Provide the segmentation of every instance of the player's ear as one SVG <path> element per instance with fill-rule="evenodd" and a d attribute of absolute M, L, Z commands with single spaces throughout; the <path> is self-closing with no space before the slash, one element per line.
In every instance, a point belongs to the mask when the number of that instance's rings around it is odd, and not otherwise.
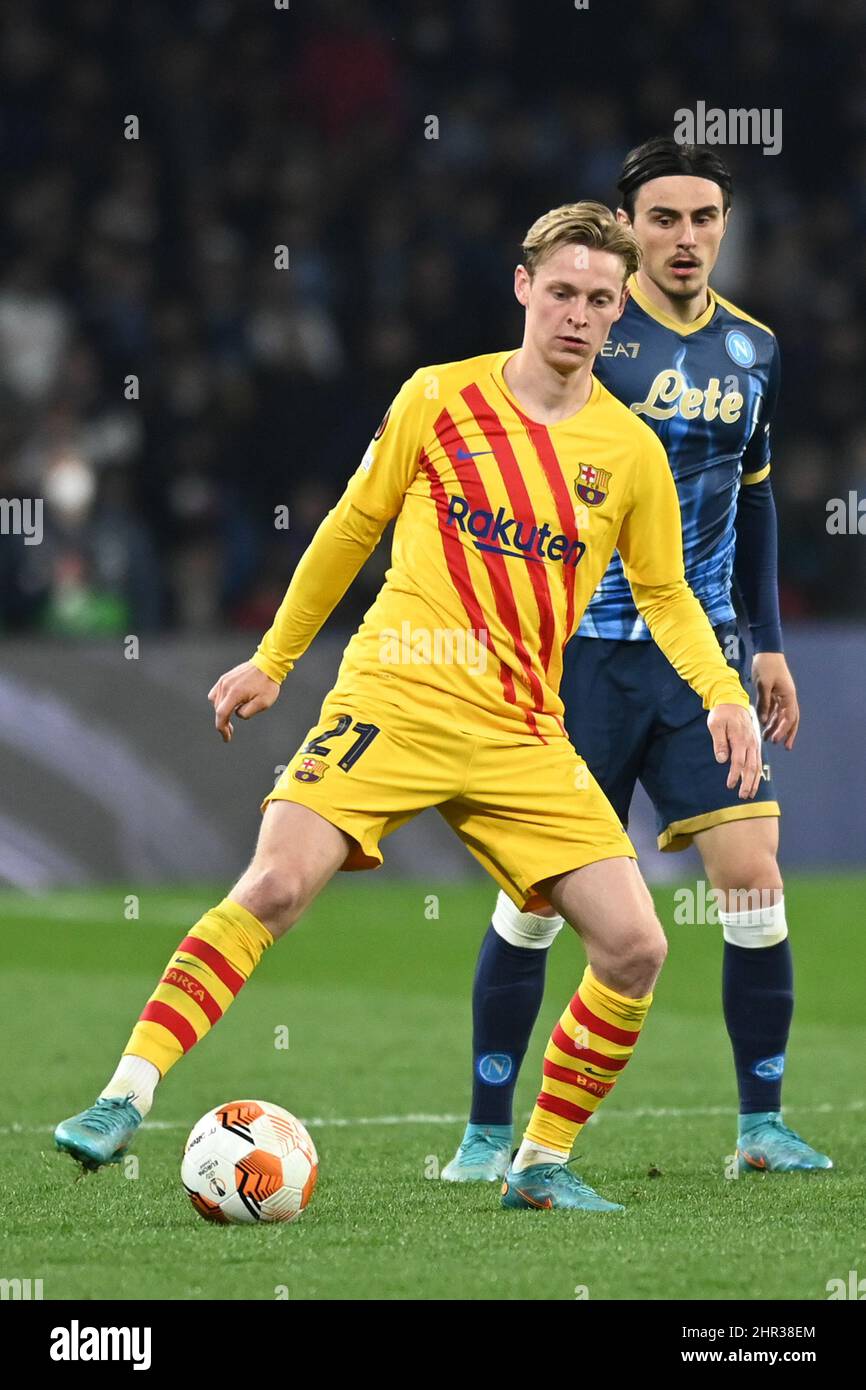
<path fill-rule="evenodd" d="M 730 205 L 723 215 L 723 223 L 722 236 L 724 236 L 727 229 L 728 224 L 728 220 L 731 213 L 732 209 Z"/>
<path fill-rule="evenodd" d="M 612 322 L 617 322 L 623 313 L 630 294 L 627 279 L 623 284 L 619 304 L 616 313 Z"/>
<path fill-rule="evenodd" d="M 518 301 L 523 307 L 527 307 L 531 285 L 531 280 L 528 272 L 523 264 L 518 264 L 515 270 L 514 281 L 514 289 L 515 295 Z"/>
<path fill-rule="evenodd" d="M 631 220 L 626 211 L 621 207 L 617 207 L 615 215 L 616 219 L 621 225 L 631 226 Z"/>

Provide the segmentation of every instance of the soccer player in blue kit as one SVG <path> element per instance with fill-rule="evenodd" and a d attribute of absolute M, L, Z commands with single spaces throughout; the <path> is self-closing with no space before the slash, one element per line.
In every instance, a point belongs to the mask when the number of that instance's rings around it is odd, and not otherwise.
<path fill-rule="evenodd" d="M 782 649 L 776 566 L 776 517 L 770 479 L 770 429 L 779 385 L 779 352 L 773 332 L 714 292 L 708 284 L 727 224 L 733 190 L 730 172 L 714 150 L 656 137 L 632 151 L 622 165 L 618 218 L 630 224 L 642 248 L 642 266 L 629 282 L 630 298 L 593 369 L 607 388 L 657 431 L 668 455 L 680 500 L 687 581 L 706 611 L 727 660 L 742 674 L 745 658 L 730 592 L 735 577 L 745 607 L 754 652 L 751 671 L 764 738 L 791 750 L 800 720 L 796 692 Z M 723 936 L 723 1008 L 736 1070 L 739 1097 L 738 1170 L 790 1171 L 831 1168 L 833 1162 L 784 1125 L 781 1113 L 782 1074 L 793 1007 L 793 968 L 777 853 L 779 811 L 767 770 L 755 800 L 743 802 L 726 784 L 726 769 L 714 760 L 700 700 L 656 647 L 635 605 L 617 553 L 566 650 L 561 688 L 568 734 L 625 825 L 636 781 L 640 779 L 656 810 L 659 848 L 670 852 L 696 844 L 719 907 Z M 501 892 L 477 962 L 473 993 L 473 1090 L 469 1124 L 456 1154 L 441 1175 L 447 1181 L 497 1180 L 508 1168 L 512 1139 L 512 1107 L 515 1082 L 543 996 L 546 952 L 562 925 L 561 917 L 524 914 Z M 591 530 L 593 506 L 605 497 L 604 472 L 591 470 L 577 490 Z"/>

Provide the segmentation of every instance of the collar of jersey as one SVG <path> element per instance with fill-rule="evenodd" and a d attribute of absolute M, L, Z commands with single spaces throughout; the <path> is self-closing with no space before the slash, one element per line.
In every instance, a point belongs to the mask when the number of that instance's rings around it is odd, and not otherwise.
<path fill-rule="evenodd" d="M 709 303 L 704 312 L 695 320 L 688 324 L 683 324 L 660 310 L 638 287 L 634 274 L 627 280 L 630 293 L 639 307 L 652 319 L 680 336 L 688 336 L 700 330 L 709 323 L 717 307 L 717 303 L 712 289 L 708 287 Z"/>
<path fill-rule="evenodd" d="M 560 421 L 550 424 L 534 420 L 509 389 L 504 379 L 504 365 L 519 350 L 515 348 L 500 353 L 493 365 L 492 374 L 497 386 L 508 402 L 520 416 L 539 428 L 549 430 L 554 430 L 570 426 L 582 416 L 589 409 L 596 404 L 601 394 L 602 388 L 600 381 L 593 375 L 590 395 L 580 410 Z"/>

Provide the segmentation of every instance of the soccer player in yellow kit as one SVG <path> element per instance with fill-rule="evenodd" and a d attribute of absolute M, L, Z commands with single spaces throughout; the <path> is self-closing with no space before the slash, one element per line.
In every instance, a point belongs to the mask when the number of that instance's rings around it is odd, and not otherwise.
<path fill-rule="evenodd" d="M 583 202 L 550 211 L 529 229 L 514 287 L 526 317 L 522 348 L 418 370 L 402 387 L 340 501 L 323 522 L 299 564 L 272 626 L 251 660 L 223 675 L 210 692 L 217 730 L 230 741 L 234 713 L 244 720 L 272 706 L 290 672 L 395 517 L 392 563 L 379 594 L 345 651 L 337 680 L 308 736 L 267 798 L 255 856 L 235 887 L 184 937 L 136 1024 L 116 1071 L 93 1107 L 56 1127 L 56 1144 L 90 1167 L 119 1160 L 150 1106 L 157 1081 L 216 1023 L 274 940 L 285 934 L 336 871 L 381 864 L 380 840 L 425 808 L 434 805 L 519 908 L 551 903 L 582 937 L 590 963 L 547 1048 L 541 1094 L 502 1190 L 504 1206 L 615 1210 L 566 1166 L 575 1135 L 611 1088 L 632 1055 L 667 947 L 627 835 L 564 730 L 558 690 L 563 652 L 616 547 L 652 637 L 704 701 L 717 758 L 730 761 L 729 784 L 749 799 L 757 790 L 761 765 L 747 697 L 684 578 L 679 507 L 671 472 L 658 437 L 592 376 L 593 361 L 626 303 L 625 279 L 640 264 L 637 243 L 604 206 Z"/>

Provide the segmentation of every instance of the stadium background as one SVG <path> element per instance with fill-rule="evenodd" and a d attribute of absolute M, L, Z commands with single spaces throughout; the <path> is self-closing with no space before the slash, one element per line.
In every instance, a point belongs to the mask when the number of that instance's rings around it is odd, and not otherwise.
<path fill-rule="evenodd" d="M 866 542 L 826 532 L 827 500 L 866 492 L 866 11 L 848 0 L 606 3 L 423 0 L 147 3 L 23 1 L 0 20 L 0 138 L 6 175 L 0 227 L 0 497 L 45 499 L 43 543 L 0 535 L 0 901 L 5 957 L 0 1046 L 15 1061 L 1 1085 L 0 1156 L 8 1205 L 6 1272 L 46 1276 L 46 1297 L 269 1297 L 287 1276 L 283 1248 L 262 1231 L 259 1263 L 233 1237 L 199 1229 L 177 1188 L 177 1144 L 205 1108 L 253 1088 L 312 1118 L 326 1178 L 291 1247 L 291 1297 L 570 1297 L 586 1278 L 595 1297 L 823 1297 L 824 1280 L 864 1264 L 860 1133 L 864 884 L 863 684 L 866 677 Z M 720 1163 L 731 1147 L 732 1076 L 718 1002 L 718 929 L 674 926 L 670 888 L 656 895 L 673 946 L 646 1043 L 590 1145 L 588 1177 L 633 1206 L 632 1242 L 599 1230 L 562 1264 L 562 1234 L 524 1224 L 518 1244 L 483 1194 L 418 1183 L 454 1148 L 466 1100 L 471 968 L 493 887 L 431 811 L 385 843 L 386 869 L 335 883 L 208 1042 L 170 1076 L 142 1143 L 141 1183 L 106 1174 L 97 1203 L 50 1152 L 50 1126 L 94 1095 L 177 936 L 225 889 L 253 849 L 259 800 L 311 721 L 347 637 L 380 582 L 388 552 L 382 545 L 268 716 L 243 727 L 229 749 L 217 741 L 205 695 L 217 674 L 250 655 L 319 519 L 340 491 L 399 384 L 417 366 L 519 342 L 520 316 L 509 287 L 522 233 L 541 210 L 582 196 L 611 201 L 622 154 L 696 104 L 783 109 L 782 153 L 728 147 L 736 207 L 715 283 L 780 335 L 784 376 L 774 446 L 783 618 L 805 718 L 795 751 L 772 758 L 784 807 L 782 855 L 799 977 L 789 1104 L 841 1168 L 821 1202 L 798 1183 L 719 1186 Z M 647 877 L 696 884 L 697 857 L 657 855 L 645 802 L 633 827 Z M 573 988 L 580 950 L 564 939 L 551 955 L 545 1022 Z M 519 1088 L 518 1111 L 532 1103 L 545 1029 L 538 1028 Z M 290 1073 L 270 1036 L 291 1023 Z M 334 1043 L 334 1019 L 352 1048 L 347 1073 Z M 273 526 L 278 506 L 289 507 L 289 530 Z M 285 245 L 290 268 L 275 270 L 275 247 Z"/>

